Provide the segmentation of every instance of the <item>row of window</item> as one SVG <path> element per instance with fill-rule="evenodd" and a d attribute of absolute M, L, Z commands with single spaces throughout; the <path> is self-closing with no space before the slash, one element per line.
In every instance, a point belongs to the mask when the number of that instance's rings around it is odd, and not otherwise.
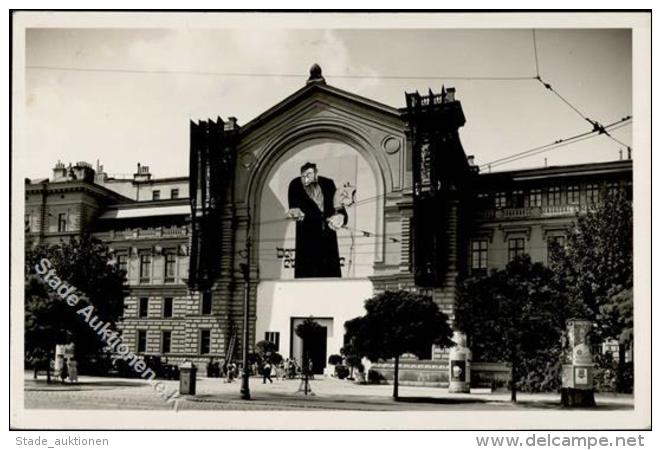
<path fill-rule="evenodd" d="M 69 222 L 69 214 L 65 212 L 66 213 L 57 213 L 57 232 L 65 232 L 70 231 Z M 30 214 L 25 214 L 25 232 L 37 231 L 35 229 L 34 216 Z"/>
<path fill-rule="evenodd" d="M 203 355 L 210 353 L 211 339 L 211 329 L 201 329 L 199 335 L 199 353 Z M 163 330 L 161 333 L 160 352 L 163 354 L 171 353 L 172 349 L 172 330 Z M 137 330 L 137 340 L 136 353 L 145 353 L 147 346 L 147 330 Z"/>
<path fill-rule="evenodd" d="M 170 190 L 170 198 L 173 199 L 178 199 L 179 197 L 179 190 L 178 188 L 174 188 Z M 160 200 L 161 198 L 161 194 L 160 190 L 153 190 L 152 193 L 152 200 Z"/>
<path fill-rule="evenodd" d="M 211 329 L 199 329 L 199 354 L 204 355 L 210 353 L 211 343 Z M 163 354 L 171 353 L 172 349 L 172 330 L 163 330 L 161 333 L 160 352 Z M 146 352 L 147 344 L 147 330 L 137 330 L 137 348 L 136 353 L 142 353 Z M 265 340 L 273 343 L 275 347 L 275 351 L 279 352 L 280 332 L 265 332 Z"/>
<path fill-rule="evenodd" d="M 200 314 L 205 315 L 211 315 L 212 311 L 212 296 L 210 292 L 204 292 L 201 298 L 200 307 Z M 173 318 L 174 302 L 174 297 L 164 297 L 162 302 L 161 317 L 164 318 Z M 139 298 L 138 313 L 138 318 L 145 318 L 149 317 L 149 305 L 150 299 L 146 297 Z"/>
<path fill-rule="evenodd" d="M 164 252 L 164 280 L 167 284 L 175 281 L 176 273 L 176 263 L 177 261 L 175 249 L 171 249 Z M 139 255 L 139 279 L 141 283 L 146 283 L 150 281 L 152 274 L 152 262 L 153 258 L 151 254 L 144 252 Z M 118 267 L 126 272 L 128 279 L 130 272 L 130 268 L 128 262 L 128 253 L 117 253 L 117 261 Z"/>
<path fill-rule="evenodd" d="M 471 258 L 470 263 L 472 271 L 486 270 L 488 267 L 488 239 L 476 239 L 471 241 Z M 511 261 L 516 257 L 526 253 L 525 242 L 525 238 L 518 237 L 508 239 L 507 244 L 507 261 Z M 562 247 L 565 243 L 565 236 L 549 236 L 547 239 L 547 254 L 551 253 L 552 249 L 555 245 Z"/>
<path fill-rule="evenodd" d="M 559 206 L 564 204 L 577 205 L 581 204 L 581 189 L 579 185 L 569 185 L 563 189 L 559 186 L 551 186 L 544 190 L 540 188 L 532 189 L 526 191 L 522 190 L 516 190 L 508 192 L 502 191 L 493 193 L 482 193 L 478 194 L 478 199 L 483 202 L 489 202 L 493 201 L 493 206 L 498 209 L 507 208 L 542 207 L 544 194 L 546 194 L 546 206 Z M 594 183 L 585 185 L 585 200 L 588 205 L 597 204 L 600 199 L 601 185 Z M 610 195 L 618 192 L 620 188 L 619 183 L 614 182 L 606 184 L 606 192 Z"/>

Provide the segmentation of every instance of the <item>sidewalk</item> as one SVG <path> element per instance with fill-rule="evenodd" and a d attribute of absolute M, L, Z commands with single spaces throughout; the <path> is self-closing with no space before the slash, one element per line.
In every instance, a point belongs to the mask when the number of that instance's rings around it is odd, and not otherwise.
<path fill-rule="evenodd" d="M 552 393 L 538 394 L 518 393 L 519 403 L 511 404 L 509 392 L 490 393 L 482 390 L 467 394 L 450 394 L 445 388 L 400 386 L 400 401 L 396 402 L 392 399 L 392 385 L 358 385 L 349 381 L 319 376 L 310 382 L 313 395 L 306 396 L 297 392 L 301 380 L 274 380 L 273 384 L 263 384 L 261 378 L 250 378 L 251 401 L 240 400 L 240 379 L 228 384 L 222 378 L 197 378 L 197 391 L 195 396 L 181 396 L 178 409 L 230 409 L 305 410 L 309 409 L 338 410 L 369 410 L 373 411 L 408 410 L 511 410 L 516 408 L 535 409 L 560 409 L 560 395 Z M 31 373 L 26 372 L 25 387 L 25 408 L 81 409 L 171 409 L 172 405 L 164 402 L 144 380 L 81 376 L 79 384 L 46 383 L 43 377 L 36 381 L 32 380 Z M 597 410 L 633 409 L 633 395 L 596 394 Z M 167 390 L 178 389 L 178 381 L 164 381 Z"/>

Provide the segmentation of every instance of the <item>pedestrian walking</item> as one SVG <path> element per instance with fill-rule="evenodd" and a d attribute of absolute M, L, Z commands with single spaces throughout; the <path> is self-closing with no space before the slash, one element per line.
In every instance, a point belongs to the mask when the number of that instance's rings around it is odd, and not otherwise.
<path fill-rule="evenodd" d="M 64 360 L 63 358 L 62 365 L 60 372 L 60 376 L 62 383 L 65 383 L 68 376 L 69 376 L 68 369 L 68 362 L 65 358 Z"/>
<path fill-rule="evenodd" d="M 234 379 L 236 370 L 236 364 L 232 362 L 227 366 L 227 378 L 226 382 L 228 383 L 232 383 Z"/>
<path fill-rule="evenodd" d="M 71 358 L 67 361 L 67 365 L 69 380 L 73 383 L 77 383 L 78 381 L 78 365 L 77 361 L 73 358 Z"/>
<path fill-rule="evenodd" d="M 267 361 L 263 364 L 262 368 L 263 384 L 265 384 L 267 380 L 271 383 L 273 383 L 273 381 L 271 377 L 271 367 L 270 363 Z"/>

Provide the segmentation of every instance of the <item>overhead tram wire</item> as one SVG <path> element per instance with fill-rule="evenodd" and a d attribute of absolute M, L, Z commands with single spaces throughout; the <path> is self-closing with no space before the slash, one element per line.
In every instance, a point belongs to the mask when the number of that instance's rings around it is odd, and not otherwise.
<path fill-rule="evenodd" d="M 540 74 L 539 67 L 538 54 L 537 50 L 536 31 L 535 29 L 532 30 L 533 42 L 534 56 L 535 60 L 536 78 L 539 78 Z"/>
<path fill-rule="evenodd" d="M 593 119 L 592 119 L 582 112 L 574 105 L 557 91 L 553 88 L 551 84 L 542 79 L 539 69 L 539 61 L 536 37 L 536 33 L 533 28 L 533 44 L 535 61 L 536 75 L 535 79 L 540 83 L 548 90 L 550 91 L 575 112 L 583 119 L 592 125 L 594 131 L 598 131 L 600 134 L 604 134 L 609 138 L 615 142 L 626 147 L 630 150 L 631 146 L 626 144 L 610 135 L 603 125 L 599 122 Z"/>
<path fill-rule="evenodd" d="M 582 133 L 569 137 L 560 139 L 548 144 L 539 146 L 501 158 L 479 165 L 480 169 L 486 169 L 498 166 L 541 153 L 571 144 L 579 142 L 588 138 L 592 138 L 604 133 L 599 132 L 599 130 L 594 130 Z M 630 124 L 631 116 L 627 116 L 613 123 L 603 126 L 604 130 L 613 131 L 622 127 Z"/>
<path fill-rule="evenodd" d="M 594 130 L 582 133 L 566 138 L 560 139 L 548 144 L 536 147 L 498 159 L 490 161 L 479 166 L 482 167 L 487 167 L 496 163 L 514 158 L 518 156 L 526 154 L 562 143 L 583 137 L 584 136 L 593 135 L 597 132 Z M 607 125 L 604 127 L 613 130 L 628 125 L 632 117 L 628 116 L 617 121 Z"/>
<path fill-rule="evenodd" d="M 308 78 L 308 74 L 276 73 L 232 72 L 198 71 L 154 69 L 97 68 L 68 67 L 36 65 L 30 65 L 25 68 L 31 70 L 56 71 L 83 72 L 160 75 L 183 75 L 206 76 L 237 77 L 276 78 Z M 536 79 L 532 76 L 441 76 L 437 75 L 431 76 L 409 75 L 376 75 L 354 74 L 326 74 L 326 78 L 347 79 L 371 79 L 394 80 L 428 80 L 443 81 L 447 80 L 470 81 L 526 81 Z"/>
<path fill-rule="evenodd" d="M 358 229 L 355 229 L 356 232 L 362 234 L 354 238 L 378 238 L 382 239 L 387 240 L 394 243 L 400 242 L 401 234 L 391 233 L 382 234 Z M 260 238 L 258 242 L 279 242 L 294 241 L 296 238 L 286 238 Z M 352 236 L 337 236 L 337 239 L 352 239 Z M 353 229 L 345 228 L 347 230 L 351 230 Z"/>
<path fill-rule="evenodd" d="M 491 168 L 492 168 L 507 164 L 523 159 L 541 154 L 550 151 L 597 137 L 599 134 L 592 132 L 592 133 L 570 141 L 559 141 L 544 147 L 540 149 L 536 149 L 518 157 L 497 163 L 493 164 L 486 164 Z M 621 128 L 624 126 L 630 125 L 630 123 L 624 123 L 608 130 L 612 131 Z"/>

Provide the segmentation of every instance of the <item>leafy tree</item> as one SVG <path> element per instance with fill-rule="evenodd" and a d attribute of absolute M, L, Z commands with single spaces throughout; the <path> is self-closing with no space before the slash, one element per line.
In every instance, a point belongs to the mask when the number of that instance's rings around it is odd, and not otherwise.
<path fill-rule="evenodd" d="M 328 359 L 328 363 L 331 365 L 338 365 L 343 363 L 343 359 L 341 355 L 335 354 L 331 354 Z"/>
<path fill-rule="evenodd" d="M 623 192 L 610 193 L 602 192 L 602 201 L 595 209 L 577 217 L 575 224 L 570 228 L 565 248 L 558 248 L 551 254 L 551 267 L 556 274 L 556 283 L 559 290 L 565 297 L 565 301 L 579 307 L 579 315 L 596 323 L 595 337 L 600 340 L 613 339 L 619 343 L 620 366 L 618 386 L 624 388 L 621 381 L 623 375 L 625 350 L 633 343 L 633 217 L 632 205 Z"/>
<path fill-rule="evenodd" d="M 504 361 L 511 367 L 511 399 L 515 403 L 518 384 L 523 376 L 529 376 L 535 369 L 551 375 L 547 383 L 558 378 L 561 344 L 561 337 L 566 319 L 572 315 L 572 310 L 562 304 L 552 284 L 553 272 L 540 263 L 532 263 L 528 255 L 515 258 L 504 269 L 492 271 L 488 276 L 467 279 L 459 285 L 455 319 L 457 326 L 468 335 L 475 359 Z"/>
<path fill-rule="evenodd" d="M 280 365 L 283 361 L 284 360 L 283 356 L 279 353 L 278 352 L 274 352 L 270 355 L 269 360 L 269 362 L 274 365 L 276 366 Z"/>
<path fill-rule="evenodd" d="M 310 338 L 312 338 L 318 334 L 322 330 L 322 326 L 320 325 L 311 318 L 307 318 L 295 328 L 295 332 L 298 337 L 300 337 L 303 342 L 303 365 L 302 369 L 304 374 L 308 374 L 309 370 L 309 353 L 307 347 Z"/>
<path fill-rule="evenodd" d="M 344 356 L 344 360 L 347 366 L 349 366 L 349 374 L 348 379 L 353 380 L 354 368 L 360 366 L 362 359 L 362 355 L 358 354 L 355 346 L 350 341 L 340 349 L 340 353 Z M 352 323 L 357 320 L 356 325 L 358 325 L 361 318 L 359 317 L 346 322 L 345 323 L 345 329 L 347 330 L 352 329 Z M 350 335 L 350 331 L 346 333 Z"/>
<path fill-rule="evenodd" d="M 315 336 L 324 328 L 316 322 L 311 317 L 306 319 L 295 328 L 295 333 L 303 342 L 303 362 L 302 369 L 304 390 L 305 396 L 310 392 L 309 387 L 309 378 L 311 374 L 310 367 L 310 357 L 308 347 L 309 340 Z"/>
<path fill-rule="evenodd" d="M 88 235 L 52 246 L 40 245 L 26 249 L 25 292 L 25 355 L 27 361 L 46 360 L 52 359 L 55 344 L 74 342 L 76 354 L 83 371 L 86 363 L 102 355 L 103 342 L 77 311 L 89 305 L 94 306 L 94 314 L 104 323 L 108 322 L 112 328 L 121 317 L 123 309 L 123 301 L 126 294 L 125 273 L 114 264 L 111 252 L 102 242 Z M 74 293 L 82 298 L 76 306 L 69 306 L 44 280 L 45 275 L 39 275 L 36 270 L 36 266 L 47 267 L 43 262 L 44 258 L 50 262 L 55 275 L 64 283 L 77 289 Z"/>
<path fill-rule="evenodd" d="M 271 364 L 277 365 L 282 361 L 282 357 L 277 351 L 275 343 L 266 340 L 258 341 L 255 347 L 256 353 L 259 357 L 259 365 L 263 362 L 267 361 Z"/>
<path fill-rule="evenodd" d="M 350 347 L 345 354 L 364 356 L 373 361 L 394 358 L 393 399 L 399 400 L 398 387 L 399 360 L 401 355 L 408 353 L 421 357 L 428 354 L 430 347 L 434 344 L 444 347 L 453 345 L 451 339 L 452 331 L 448 323 L 448 317 L 438 307 L 430 297 L 406 291 L 387 291 L 365 301 L 366 314 L 344 323 Z"/>

